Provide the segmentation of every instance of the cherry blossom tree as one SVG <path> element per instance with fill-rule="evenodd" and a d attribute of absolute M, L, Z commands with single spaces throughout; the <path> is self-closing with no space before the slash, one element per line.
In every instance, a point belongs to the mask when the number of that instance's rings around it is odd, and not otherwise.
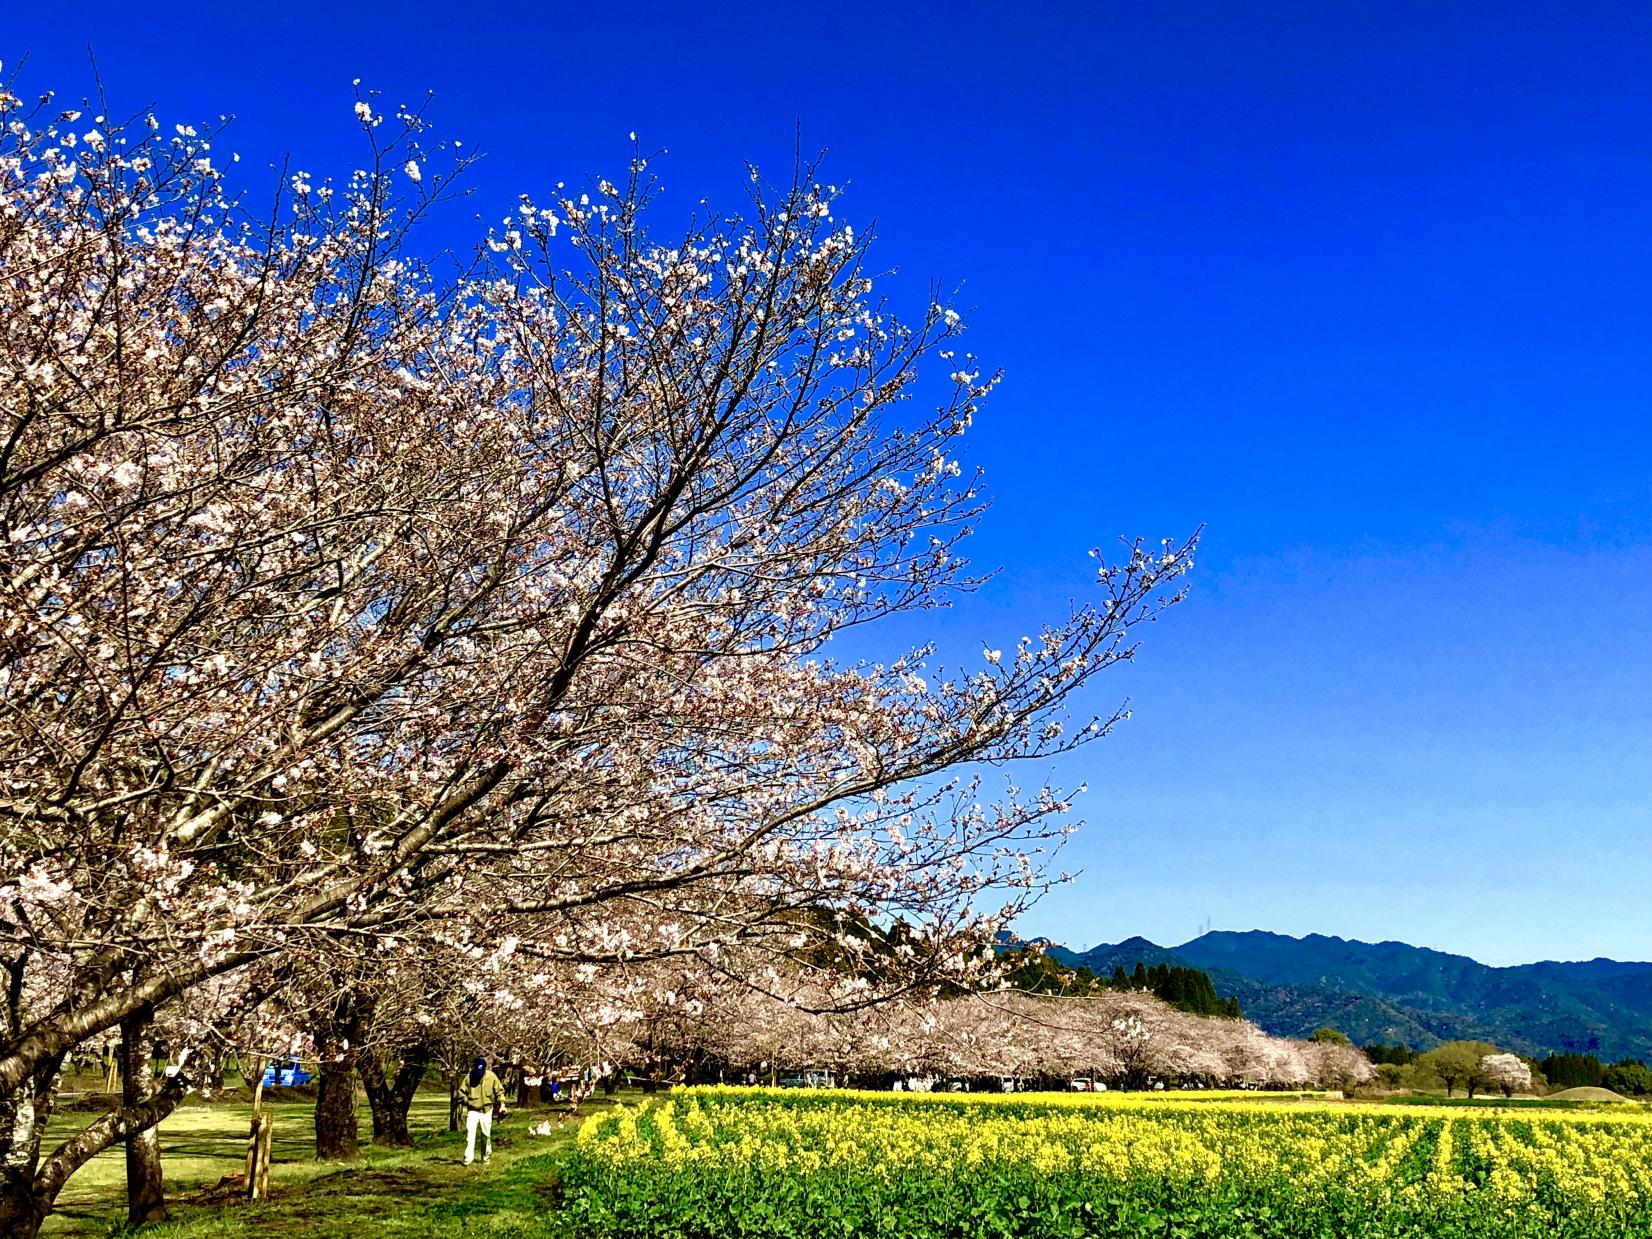
<path fill-rule="evenodd" d="M 960 547 L 984 500 L 957 450 L 995 379 L 959 345 L 959 315 L 932 299 L 907 326 L 875 294 L 866 238 L 838 219 L 839 194 L 806 167 L 776 186 L 753 174 L 745 216 L 700 215 L 662 240 L 650 230 L 656 190 L 640 153 L 623 181 L 521 202 L 470 273 L 439 283 L 416 260 L 408 232 L 463 168 L 414 113 L 357 100 L 366 166 L 338 183 L 296 172 L 273 209 L 253 213 L 225 187 L 220 134 L 23 101 L 0 94 L 0 693 L 0 927 L 12 997 L 0 1035 L 0 1230 L 32 1234 L 69 1173 L 113 1139 L 149 1127 L 180 1094 L 165 1088 L 47 1152 L 40 1131 L 61 1062 L 73 1048 L 216 978 L 299 953 L 411 942 L 467 952 L 513 942 L 548 986 L 572 968 L 768 954 L 815 968 L 826 1004 L 849 1009 L 978 974 L 991 933 L 1044 887 L 1048 851 L 1069 827 L 1067 793 L 1011 786 L 994 802 L 959 771 L 1051 756 L 1106 733 L 1123 712 L 1069 725 L 1065 703 L 1097 674 L 1134 656 L 1137 629 L 1177 600 L 1193 544 L 1134 544 L 1097 574 L 1097 596 L 967 669 L 941 666 L 928 648 L 871 664 L 833 660 L 832 638 L 901 613 L 944 605 L 974 585 Z M 899 917 L 907 931 L 894 958 L 860 928 Z"/>
<path fill-rule="evenodd" d="M 775 985 L 785 998 L 748 989 L 731 990 L 721 999 L 687 1004 L 688 1017 L 672 1021 L 648 1014 L 639 1023 L 671 1026 L 668 1043 L 675 1050 L 695 1045 L 739 1075 L 764 1063 L 776 1074 L 817 1066 L 862 1079 L 919 1076 L 1022 1079 L 1058 1084 L 1074 1076 L 1096 1077 L 1126 1088 L 1141 1088 L 1153 1079 L 1221 1086 L 1342 1088 L 1372 1080 L 1372 1066 L 1356 1048 L 1274 1038 L 1244 1020 L 1192 1015 L 1141 992 L 1105 992 L 1088 996 L 1038 995 L 1005 990 L 944 999 L 898 1000 L 855 1011 L 820 1010 L 821 1002 L 807 993 L 810 982 L 794 978 L 793 987 Z"/>
<path fill-rule="evenodd" d="M 1517 1055 L 1510 1053 L 1495 1053 L 1483 1056 L 1480 1061 L 1480 1072 L 1490 1087 L 1498 1088 L 1506 1098 L 1517 1092 L 1531 1092 L 1533 1083 L 1531 1066 Z"/>

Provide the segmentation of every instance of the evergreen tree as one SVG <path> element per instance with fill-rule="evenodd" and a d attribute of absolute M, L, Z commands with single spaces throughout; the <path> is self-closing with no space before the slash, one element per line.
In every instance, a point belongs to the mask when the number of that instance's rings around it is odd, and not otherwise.
<path fill-rule="evenodd" d="M 1389 1064 L 1399 1066 L 1408 1065 L 1418 1057 L 1418 1053 L 1402 1043 L 1389 1044 L 1381 1043 L 1372 1043 L 1361 1047 L 1367 1058 L 1374 1064 Z"/>
<path fill-rule="evenodd" d="M 1180 1008 L 1186 1004 L 1186 993 L 1181 970 L 1155 969 L 1154 982 L 1154 994 L 1171 1005 Z"/>
<path fill-rule="evenodd" d="M 1601 1086 L 1603 1077 L 1603 1067 L 1597 1056 L 1573 1053 L 1552 1054 L 1541 1063 L 1542 1072 L 1552 1088 L 1559 1089 L 1584 1086 Z"/>

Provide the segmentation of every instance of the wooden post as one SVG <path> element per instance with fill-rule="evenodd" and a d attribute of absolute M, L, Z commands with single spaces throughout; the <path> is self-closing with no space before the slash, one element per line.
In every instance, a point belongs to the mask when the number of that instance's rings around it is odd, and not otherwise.
<path fill-rule="evenodd" d="M 274 1115 L 265 1115 L 260 1134 L 260 1155 L 254 1188 L 257 1198 L 262 1199 L 269 1197 L 269 1174 L 272 1161 L 272 1148 L 274 1119 Z"/>
<path fill-rule="evenodd" d="M 271 1158 L 274 1116 L 256 1112 L 252 1120 L 248 1141 L 248 1150 L 245 1180 L 247 1199 L 251 1201 L 267 1199 L 269 1194 L 269 1170 Z"/>
<path fill-rule="evenodd" d="M 262 1113 L 263 1070 L 264 1064 L 261 1056 L 251 1056 L 254 1069 L 258 1072 L 254 1086 L 253 1113 L 249 1135 L 244 1187 L 248 1201 L 267 1199 L 269 1193 L 268 1180 L 273 1131 L 273 1116 Z"/>

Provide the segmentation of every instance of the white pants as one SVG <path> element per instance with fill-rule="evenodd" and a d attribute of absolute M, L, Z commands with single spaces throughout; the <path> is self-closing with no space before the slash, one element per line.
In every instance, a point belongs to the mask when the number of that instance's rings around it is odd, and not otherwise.
<path fill-rule="evenodd" d="M 465 1164 L 471 1164 L 474 1159 L 477 1134 L 481 1132 L 484 1142 L 483 1161 L 487 1161 L 491 1156 L 491 1131 L 493 1115 L 491 1111 L 467 1110 L 467 1140 L 465 1158 Z"/>

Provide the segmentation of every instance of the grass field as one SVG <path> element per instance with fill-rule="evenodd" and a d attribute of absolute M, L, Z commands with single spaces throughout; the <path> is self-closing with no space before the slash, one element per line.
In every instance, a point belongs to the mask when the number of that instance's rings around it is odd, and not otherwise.
<path fill-rule="evenodd" d="M 552 1200 L 560 1157 L 570 1145 L 577 1127 L 573 1120 L 547 1137 L 529 1137 L 526 1128 L 545 1114 L 517 1110 L 495 1126 L 493 1161 L 488 1165 L 463 1166 L 463 1134 L 448 1133 L 446 1093 L 420 1093 L 410 1116 L 413 1149 L 383 1150 L 364 1142 L 360 1162 L 347 1165 L 314 1161 L 313 1102 L 279 1103 L 265 1108 L 276 1116 L 270 1202 L 254 1204 L 227 1202 L 213 1189 L 222 1175 L 243 1171 L 250 1107 L 243 1105 L 186 1105 L 161 1125 L 163 1166 L 173 1222 L 141 1231 L 155 1239 L 298 1239 L 312 1236 L 357 1239 L 435 1235 L 541 1235 L 555 1233 L 561 1222 Z M 43 1232 L 50 1237 L 105 1236 L 119 1232 L 124 1218 L 124 1152 L 117 1145 L 71 1178 Z M 68 1112 L 55 1118 L 47 1136 L 59 1139 L 93 1116 Z M 585 1110 L 598 1113 L 609 1105 L 600 1098 L 586 1104 Z M 364 1107 L 361 1129 L 365 1141 L 371 1129 Z"/>
<path fill-rule="evenodd" d="M 1538 1097 L 1519 1097 L 1505 1098 L 1499 1095 L 1468 1097 L 1421 1094 L 1404 1094 L 1391 1098 L 1396 1103 L 1414 1106 L 1448 1107 L 1466 1109 L 1517 1109 L 1586 1112 L 1617 1112 L 1631 1114 L 1648 1110 L 1644 1104 L 1601 1090 L 1567 1090 L 1567 1093 Z"/>

